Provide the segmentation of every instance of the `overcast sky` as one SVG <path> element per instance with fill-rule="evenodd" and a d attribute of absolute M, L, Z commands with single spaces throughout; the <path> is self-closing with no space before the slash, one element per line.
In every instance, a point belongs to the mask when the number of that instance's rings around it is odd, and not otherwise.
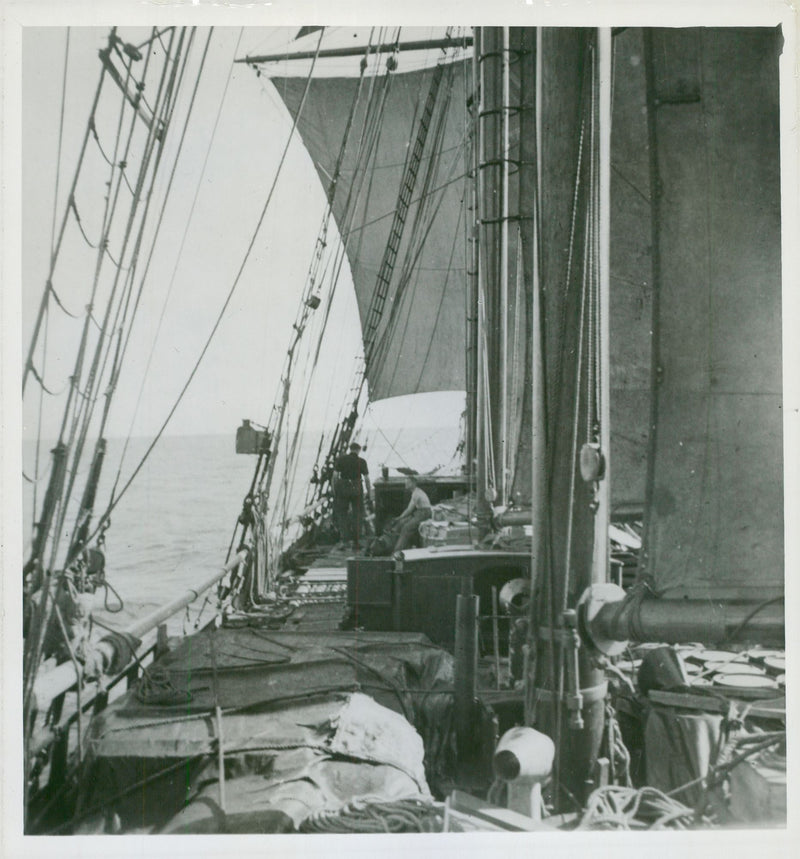
<path fill-rule="evenodd" d="M 238 270 L 270 187 L 291 126 L 288 116 L 267 82 L 245 65 L 232 66 L 233 57 L 254 49 L 266 50 L 289 35 L 261 30 L 245 32 L 238 50 L 239 28 L 215 29 L 170 201 L 160 233 L 144 299 L 110 423 L 110 435 L 127 434 L 172 272 L 176 273 L 133 433 L 148 435 L 158 428 L 194 363 Z M 241 418 L 267 419 L 324 206 L 321 186 L 299 139 L 294 140 L 252 255 L 219 332 L 169 430 L 174 433 L 231 432 Z M 48 270 L 67 30 L 28 28 L 23 38 L 23 348 L 27 347 Z M 105 44 L 108 30 L 70 29 L 57 218 L 60 222 L 99 75 L 97 49 Z M 95 257 L 70 216 L 53 282 L 68 310 L 79 314 L 86 303 Z M 47 360 L 36 358 L 50 390 L 62 392 L 71 371 L 81 324 L 54 308 L 50 315 Z M 91 138 L 75 196 L 83 227 L 91 239 L 98 236 L 107 169 L 96 142 Z M 343 360 L 357 353 L 358 342 L 351 314 L 340 312 L 331 322 L 342 332 L 338 344 Z M 63 394 L 46 405 L 45 435 L 52 433 L 62 409 Z M 35 432 L 34 417 L 38 400 L 30 383 L 25 409 L 26 435 Z M 229 72 L 231 78 L 204 174 L 202 168 Z M 113 148 L 113 127 L 108 123 L 98 130 L 106 155 Z M 351 286 L 344 276 L 340 311 L 352 310 Z M 116 106 L 119 94 L 106 82 L 101 98 Z M 208 32 L 200 30 L 196 39 L 194 71 Z M 147 37 L 144 31 L 119 31 L 133 41 Z M 193 218 L 188 215 L 199 183 L 200 190 Z M 182 255 L 177 254 L 187 222 L 189 226 Z M 172 129 L 171 147 L 176 146 L 180 129 Z"/>
<path fill-rule="evenodd" d="M 111 415 L 108 435 L 151 435 L 157 431 L 196 360 L 239 267 L 270 188 L 292 124 L 270 83 L 245 65 L 232 65 L 234 57 L 283 49 L 295 33 L 295 28 L 253 29 L 217 28 L 213 33 L 189 129 L 158 241 L 145 295 Z M 285 353 L 324 208 L 322 185 L 298 136 L 294 137 L 256 244 L 222 325 L 168 431 L 174 434 L 232 432 L 243 416 L 266 423 L 278 386 Z M 106 44 L 108 29 L 72 28 L 69 32 L 61 159 L 57 158 L 67 32 L 66 28 L 25 28 L 23 39 L 23 349 L 27 348 L 48 270 L 56 184 L 56 225 L 60 224 L 99 76 L 98 49 Z M 312 398 L 310 422 L 320 424 L 337 412 L 350 382 L 350 365 L 361 348 L 352 284 L 345 264 L 329 326 L 336 336 L 323 354 L 320 396 Z M 101 154 L 112 151 L 115 129 L 110 120 L 120 95 L 106 82 L 100 101 L 97 143 L 91 137 L 74 199 L 89 239 L 98 236 L 108 168 Z M 72 370 L 81 324 L 54 307 L 49 317 L 47 358 L 39 350 L 35 364 L 57 397 L 45 397 L 43 436 L 56 435 L 67 381 Z M 79 314 L 86 302 L 96 256 L 70 214 L 53 283 L 66 308 Z M 388 403 L 378 409 L 389 425 L 405 422 L 425 426 L 457 421 L 463 396 L 428 399 L 426 408 L 410 412 L 404 403 Z M 31 378 L 23 417 L 26 437 L 37 431 L 38 392 Z M 198 30 L 190 72 L 196 72 L 208 30 Z M 147 29 L 120 29 L 121 38 L 138 44 L 148 37 Z M 161 312 L 164 316 L 149 371 L 145 373 Z M 356 73 L 340 62 L 325 69 L 328 74 Z M 168 154 L 177 146 L 180 128 L 172 128 Z M 183 96 L 187 101 L 193 82 L 189 73 Z M 196 209 L 189 214 L 199 186 Z M 183 253 L 177 253 L 186 231 Z M 341 37 L 357 38 L 350 30 Z M 162 185 L 169 169 L 162 168 Z"/>

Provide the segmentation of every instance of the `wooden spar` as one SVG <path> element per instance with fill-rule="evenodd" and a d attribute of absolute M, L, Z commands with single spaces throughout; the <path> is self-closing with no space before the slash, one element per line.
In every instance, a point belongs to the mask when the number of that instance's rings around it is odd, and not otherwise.
<path fill-rule="evenodd" d="M 480 220 L 483 203 L 483 181 L 480 166 L 484 158 L 484 142 L 479 119 L 484 103 L 483 69 L 477 58 L 483 49 L 483 28 L 476 28 L 473 63 L 476 85 L 475 136 L 476 155 L 475 166 L 476 210 L 475 214 L 476 234 L 476 292 L 475 305 L 476 319 L 474 327 L 475 334 L 476 388 L 475 448 L 476 466 L 476 514 L 480 538 L 488 531 L 491 515 L 487 497 L 488 482 L 487 465 L 487 402 L 486 379 L 485 375 L 486 355 L 485 324 L 483 319 L 486 310 L 485 301 L 486 268 L 480 226 Z"/>
<path fill-rule="evenodd" d="M 479 436 L 483 450 L 483 481 L 479 481 L 478 493 L 480 532 L 485 533 L 490 527 L 492 503 L 503 504 L 507 494 L 507 381 L 506 377 L 508 293 L 506 274 L 507 262 L 507 152 L 504 141 L 508 96 L 505 86 L 508 69 L 504 69 L 505 40 L 503 28 L 480 28 L 479 48 L 474 53 L 478 68 L 480 101 L 478 117 L 479 157 L 478 161 L 480 254 L 480 297 L 482 305 L 479 315 L 479 341 L 482 352 L 479 364 L 479 379 L 483 386 L 479 391 L 479 407 L 483 409 L 483 419 L 479 424 Z"/>
<path fill-rule="evenodd" d="M 598 175 L 599 210 L 598 215 L 599 249 L 598 273 L 599 285 L 599 377 L 596 383 L 599 389 L 599 445 L 603 459 L 602 478 L 597 485 L 592 568 L 592 583 L 609 581 L 609 544 L 611 465 L 610 460 L 611 435 L 610 426 L 610 225 L 612 93 L 612 73 L 613 53 L 610 28 L 600 28 L 597 35 L 599 94 L 598 112 L 599 156 Z"/>
<path fill-rule="evenodd" d="M 313 50 L 289 53 L 249 56 L 234 60 L 235 63 L 259 64 L 264 63 L 317 58 L 321 59 L 339 57 L 363 56 L 367 54 L 393 53 L 397 51 L 405 51 L 443 49 L 458 47 L 468 47 L 472 45 L 472 38 L 468 36 L 460 38 L 447 38 L 435 40 L 417 40 L 368 46 L 348 47 L 324 49 L 318 52 Z"/>
<path fill-rule="evenodd" d="M 540 256 L 541 156 L 542 88 L 542 45 L 541 28 L 537 28 L 533 45 L 529 30 L 522 31 L 523 44 L 521 54 L 520 93 L 521 114 L 520 125 L 520 215 L 532 214 L 528 227 L 522 220 L 523 229 L 530 229 L 530 263 L 531 317 L 529 326 L 531 387 L 531 498 L 530 521 L 532 527 L 530 563 L 530 595 L 539 592 L 539 581 L 546 563 L 547 499 L 547 466 L 544 349 L 542 319 Z M 529 629 L 536 629 L 536 599 L 530 598 Z M 525 723 L 530 724 L 534 718 L 529 707 L 530 696 L 526 696 Z M 525 684 L 534 685 L 534 673 L 531 669 L 524 678 Z"/>
<path fill-rule="evenodd" d="M 593 342 L 587 326 L 594 323 L 592 306 L 586 313 L 586 304 L 601 288 L 596 273 L 608 268 L 608 243 L 600 240 L 599 218 L 608 218 L 607 189 L 599 190 L 604 171 L 597 169 L 601 155 L 608 159 L 609 145 L 599 143 L 609 132 L 610 107 L 599 110 L 599 101 L 610 99 L 610 33 L 563 33 L 545 29 L 535 67 L 548 69 L 537 98 L 543 146 L 541 183 L 547 182 L 539 221 L 546 233 L 566 237 L 566 230 L 557 228 L 559 216 L 570 204 L 568 183 L 558 183 L 547 171 L 558 168 L 560 152 L 571 152 L 577 163 L 572 199 L 576 247 L 589 243 L 585 253 L 575 252 L 577 258 L 572 269 L 543 254 L 544 277 L 566 277 L 566 286 L 560 295 L 550 294 L 548 343 L 548 354 L 560 355 L 564 367 L 546 375 L 548 414 L 548 449 L 543 457 L 547 504 L 538 514 L 546 525 L 544 545 L 536 540 L 533 549 L 539 564 L 539 585 L 533 593 L 528 644 L 530 660 L 526 673 L 526 722 L 554 739 L 557 751 L 553 788 L 557 808 L 569 794 L 582 803 L 591 791 L 602 738 L 607 685 L 604 673 L 580 642 L 575 603 L 581 592 L 606 574 L 608 484 L 600 467 L 590 479 L 577 480 L 580 443 L 599 440 L 595 426 L 603 420 L 602 404 L 595 415 L 591 408 L 608 384 L 599 380 L 610 371 L 607 364 L 597 367 L 598 377 L 590 376 Z M 572 103 L 570 113 L 556 113 L 567 96 Z M 582 67 L 586 69 L 586 81 L 577 81 L 571 76 Z M 567 322 L 554 330 L 560 310 Z M 565 422 L 572 421 L 572 431 L 563 432 Z M 537 456 L 542 456 L 541 439 L 537 439 Z M 570 134 L 576 134 L 574 150 L 570 145 Z M 588 424 L 582 438 L 579 430 Z"/>
<path fill-rule="evenodd" d="M 123 633 L 137 638 L 141 638 L 158 627 L 163 621 L 190 604 L 202 593 L 214 585 L 240 565 L 247 558 L 247 550 L 241 550 L 225 566 L 194 588 L 187 590 L 180 596 L 125 629 Z M 51 671 L 37 676 L 33 686 L 34 698 L 39 711 L 48 706 L 51 701 L 71 688 L 77 681 L 76 672 L 72 663 L 63 663 Z M 96 649 L 101 659 L 103 670 L 112 664 L 116 652 L 113 640 L 104 637 L 97 645 Z"/>
<path fill-rule="evenodd" d="M 248 553 L 246 549 L 242 549 L 223 567 L 195 588 L 186 590 L 183 594 L 161 608 L 143 618 L 126 629 L 127 633 L 140 638 L 155 629 L 165 620 L 194 601 L 198 596 L 218 582 L 226 575 L 235 569 L 246 560 Z"/>
<path fill-rule="evenodd" d="M 104 67 L 125 98 L 133 108 L 135 112 L 144 123 L 148 129 L 153 130 L 154 125 L 157 121 L 155 116 L 142 105 L 141 93 L 132 93 L 127 84 L 113 63 L 110 48 L 101 50 L 98 53 Z M 163 127 L 160 125 L 155 128 L 155 136 L 160 140 L 163 133 Z"/>
<path fill-rule="evenodd" d="M 497 440 L 499 458 L 497 480 L 500 504 L 505 507 L 508 503 L 510 470 L 508 381 L 509 363 L 508 345 L 509 299 L 508 245 L 509 237 L 509 153 L 510 57 L 509 28 L 504 26 L 501 30 L 501 84 L 499 114 L 499 146 L 501 157 L 501 192 L 499 265 L 500 313 L 501 338 L 498 370 L 500 378 L 500 436 Z M 520 312 L 517 306 L 515 312 Z"/>
<path fill-rule="evenodd" d="M 503 503 L 505 476 L 504 466 L 505 414 L 504 401 L 504 318 L 508 306 L 504 302 L 502 273 L 503 251 L 503 150 L 502 146 L 504 101 L 503 82 L 503 27 L 487 27 L 482 29 L 480 63 L 482 74 L 480 126 L 484 144 L 479 169 L 483 179 L 483 205 L 480 222 L 483 237 L 482 254 L 485 263 L 483 296 L 485 304 L 484 319 L 484 338 L 486 346 L 486 366 L 487 386 L 485 400 L 488 413 L 485 423 L 487 435 L 486 448 L 491 470 L 487 481 L 491 496 L 491 506 Z"/>
<path fill-rule="evenodd" d="M 466 224 L 466 262 L 467 266 L 465 375 L 466 399 L 466 474 L 470 491 L 475 491 L 477 484 L 476 465 L 477 413 L 478 335 L 477 327 L 478 313 L 478 296 L 479 236 L 477 220 L 478 206 L 478 145 L 476 121 L 478 110 L 478 83 L 476 62 L 471 64 L 472 84 L 472 96 L 469 104 L 470 116 L 469 187 L 470 203 L 470 214 Z"/>
<path fill-rule="evenodd" d="M 559 625 L 551 634 L 559 639 L 566 667 L 567 690 L 562 723 L 557 726 L 557 734 L 560 738 L 559 767 L 562 783 L 582 802 L 592 787 L 603 731 L 606 686 L 604 671 L 598 667 L 591 652 L 580 646 L 574 609 L 569 608 L 555 620 Z M 611 77 L 611 36 L 609 28 L 596 30 L 593 79 L 597 98 L 598 196 L 599 243 L 597 265 L 599 280 L 601 313 L 605 307 L 607 337 L 609 243 L 610 191 Z M 594 499 L 596 506 L 592 520 L 592 543 L 581 550 L 590 553 L 590 558 L 580 559 L 576 553 L 572 559 L 578 594 L 591 584 L 606 581 L 608 565 L 608 511 L 609 503 L 608 452 L 609 437 L 608 416 L 608 398 L 609 384 L 608 343 L 603 345 L 605 361 L 600 364 L 596 381 L 600 395 L 601 449 L 606 462 L 604 473 L 595 485 Z M 593 235 L 587 235 L 584 241 L 594 241 Z M 551 694 L 559 694 L 555 685 Z"/>

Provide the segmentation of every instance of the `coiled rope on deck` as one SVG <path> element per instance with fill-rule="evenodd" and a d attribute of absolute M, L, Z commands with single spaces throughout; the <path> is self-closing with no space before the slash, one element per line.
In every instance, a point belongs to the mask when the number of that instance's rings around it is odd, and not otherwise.
<path fill-rule="evenodd" d="M 686 829 L 696 823 L 696 811 L 686 806 L 653 787 L 635 788 L 613 785 L 608 785 L 595 790 L 590 797 L 577 829 L 620 829 L 624 830 L 645 829 Z"/>
<path fill-rule="evenodd" d="M 401 799 L 387 802 L 372 802 L 361 800 L 356 800 L 349 803 L 340 810 L 315 812 L 303 821 L 298 828 L 300 833 L 372 833 L 441 832 L 443 827 L 443 817 L 439 808 L 429 803 L 416 799 Z"/>

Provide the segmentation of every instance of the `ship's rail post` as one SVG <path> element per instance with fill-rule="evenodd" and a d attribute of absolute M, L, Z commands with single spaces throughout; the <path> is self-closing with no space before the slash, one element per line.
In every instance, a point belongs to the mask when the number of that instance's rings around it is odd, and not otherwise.
<path fill-rule="evenodd" d="M 462 593 L 456 596 L 456 614 L 454 684 L 454 713 L 458 759 L 461 763 L 470 753 L 473 748 L 477 666 L 477 629 L 479 609 L 479 597 L 472 593 L 472 580 L 468 576 L 462 583 Z"/>

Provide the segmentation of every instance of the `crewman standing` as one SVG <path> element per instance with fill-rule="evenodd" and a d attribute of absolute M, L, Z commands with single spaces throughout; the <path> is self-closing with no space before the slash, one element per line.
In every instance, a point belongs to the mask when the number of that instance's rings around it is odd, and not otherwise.
<path fill-rule="evenodd" d="M 351 442 L 348 453 L 338 457 L 334 464 L 334 504 L 333 508 L 334 520 L 342 541 L 351 544 L 353 549 L 358 549 L 365 505 L 363 488 L 369 499 L 371 488 L 367 463 L 360 455 L 361 447 L 357 442 Z"/>

